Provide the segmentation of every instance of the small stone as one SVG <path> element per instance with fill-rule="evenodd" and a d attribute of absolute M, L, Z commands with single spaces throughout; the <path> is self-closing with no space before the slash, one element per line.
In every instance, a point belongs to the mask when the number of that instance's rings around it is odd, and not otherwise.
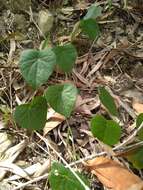
<path fill-rule="evenodd" d="M 47 35 L 48 33 L 51 29 L 53 25 L 54 19 L 53 15 L 52 14 L 49 10 L 45 9 L 47 10 L 42 10 L 39 12 L 38 19 L 38 25 L 42 33 L 41 36 L 42 34 Z"/>
<path fill-rule="evenodd" d="M 10 8 L 13 13 L 17 13 L 23 11 L 28 11 L 30 6 L 31 6 L 31 0 L 10 0 Z"/>

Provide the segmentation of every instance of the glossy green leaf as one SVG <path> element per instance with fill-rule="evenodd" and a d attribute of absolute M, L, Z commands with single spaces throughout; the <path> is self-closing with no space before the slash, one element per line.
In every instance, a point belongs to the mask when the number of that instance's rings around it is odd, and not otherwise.
<path fill-rule="evenodd" d="M 67 72 L 73 71 L 72 70 L 72 69 L 76 60 L 77 56 L 77 52 L 75 48 L 72 44 L 67 44 L 62 46 L 58 46 L 54 48 L 53 47 L 53 51 L 54 51 L 56 56 L 57 64 L 62 71 Z"/>
<path fill-rule="evenodd" d="M 52 190 L 85 190 L 85 188 L 83 186 L 73 174 L 69 169 L 64 167 L 62 164 L 58 163 L 53 163 L 50 174 L 49 175 L 49 180 L 50 186 Z M 88 181 L 83 176 L 79 175 L 79 176 L 84 182 L 88 187 Z"/>
<path fill-rule="evenodd" d="M 94 137 L 98 138 L 98 139 L 106 144 L 111 146 L 117 143 L 118 143 L 119 140 L 121 135 L 121 129 L 119 125 L 119 124 L 112 120 L 106 120 L 103 116 L 99 115 L 96 115 L 96 116 L 92 118 L 91 123 L 91 131 Z"/>
<path fill-rule="evenodd" d="M 21 55 L 19 64 L 22 75 L 28 84 L 32 86 L 34 89 L 37 88 L 46 82 L 52 73 L 54 69 L 56 62 L 56 58 L 55 54 L 51 49 L 41 50 L 42 51 L 36 50 L 32 50 L 25 50 Z"/>
<path fill-rule="evenodd" d="M 74 107 L 76 101 L 77 93 L 77 88 L 72 84 L 66 83 L 64 84 L 60 84 L 52 86 L 51 86 L 47 89 L 45 93 L 45 97 L 47 101 L 54 110 L 59 113 L 67 117 L 69 117 Z"/>
<path fill-rule="evenodd" d="M 136 126 L 137 128 L 142 124 L 143 120 L 143 113 L 142 113 L 138 115 L 136 121 Z M 137 134 L 138 138 L 141 140 L 143 140 L 143 127 Z"/>
<path fill-rule="evenodd" d="M 28 104 L 24 104 L 17 107 L 14 113 L 14 118 L 17 123 L 23 128 L 26 128 L 30 130 L 39 130 L 43 128 L 46 122 L 47 110 L 47 103 L 45 98 L 43 97 L 35 97 L 32 102 Z"/>
<path fill-rule="evenodd" d="M 118 116 L 119 115 L 117 110 L 116 105 L 113 98 L 107 90 L 103 87 L 99 87 L 99 97 L 101 102 L 107 109 L 110 113 L 111 114 L 115 116 Z"/>
<path fill-rule="evenodd" d="M 100 31 L 99 26 L 95 20 L 93 19 L 85 19 L 87 20 L 82 20 L 80 21 L 80 25 L 82 32 L 88 36 L 91 40 L 94 40 L 98 38 L 100 34 Z"/>
<path fill-rule="evenodd" d="M 136 169 L 143 169 L 143 147 L 139 147 L 141 148 L 137 148 L 137 149 L 132 151 L 126 156 L 127 158 L 133 165 Z"/>
<path fill-rule="evenodd" d="M 87 19 L 95 19 L 100 16 L 101 16 L 102 12 L 102 7 L 100 6 L 96 6 L 98 5 L 94 4 L 89 7 L 91 8 L 89 8 L 87 13 L 84 17 L 85 21 Z"/>

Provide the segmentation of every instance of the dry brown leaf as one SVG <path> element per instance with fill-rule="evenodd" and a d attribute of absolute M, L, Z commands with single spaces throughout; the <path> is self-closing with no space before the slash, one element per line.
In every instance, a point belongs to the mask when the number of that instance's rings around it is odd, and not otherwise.
<path fill-rule="evenodd" d="M 89 170 L 98 177 L 99 181 L 106 187 L 112 190 L 143 190 L 143 182 L 139 177 L 127 170 L 127 169 L 117 162 L 110 159 L 106 157 L 99 157 L 92 160 L 87 161 L 86 165 Z"/>
<path fill-rule="evenodd" d="M 46 135 L 47 133 L 55 128 L 66 119 L 64 116 L 56 112 L 51 108 L 48 110 L 47 116 L 47 120 L 49 121 L 47 121 L 45 126 L 43 130 L 43 134 Z"/>
<path fill-rule="evenodd" d="M 75 111 L 82 114 L 86 115 L 91 116 L 92 114 L 86 103 L 84 101 L 80 95 L 78 95 L 76 100 Z"/>
<path fill-rule="evenodd" d="M 132 106 L 134 109 L 138 114 L 143 113 L 143 104 L 135 101 L 134 100 Z"/>

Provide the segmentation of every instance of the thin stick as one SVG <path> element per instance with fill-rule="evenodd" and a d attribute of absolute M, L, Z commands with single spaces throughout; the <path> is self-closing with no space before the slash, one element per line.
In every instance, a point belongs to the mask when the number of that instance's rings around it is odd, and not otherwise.
<path fill-rule="evenodd" d="M 143 121 L 140 126 L 134 131 L 132 135 L 131 135 L 124 141 L 120 144 L 116 146 L 116 149 L 119 149 L 124 146 L 128 144 L 133 141 L 137 134 L 143 127 Z"/>
<path fill-rule="evenodd" d="M 13 189 L 14 190 L 18 190 L 27 186 L 31 184 L 39 181 L 43 179 L 45 179 L 49 176 L 48 175 L 47 173 L 43 175 L 33 179 L 27 182 L 20 185 Z"/>
<path fill-rule="evenodd" d="M 103 151 L 105 152 L 102 152 L 90 155 L 84 158 L 82 158 L 69 164 L 71 166 L 78 165 L 76 164 L 84 163 L 88 160 L 92 160 L 94 158 L 107 155 L 107 152 Z"/>
<path fill-rule="evenodd" d="M 46 138 L 45 138 L 39 134 L 40 133 L 35 132 L 39 138 L 40 137 L 46 144 L 46 145 L 50 147 L 57 155 L 69 169 L 78 180 L 84 188 L 86 190 L 91 190 L 89 188 L 81 179 L 71 167 L 61 155 L 50 145 Z"/>

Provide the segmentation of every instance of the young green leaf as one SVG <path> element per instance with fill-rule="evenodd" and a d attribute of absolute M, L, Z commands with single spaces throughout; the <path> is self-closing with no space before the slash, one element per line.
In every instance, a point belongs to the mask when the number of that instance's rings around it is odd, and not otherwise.
<path fill-rule="evenodd" d="M 58 163 L 53 163 L 50 174 L 49 175 L 49 180 L 50 186 L 52 190 L 85 190 L 85 188 L 83 186 L 73 174 L 69 169 L 64 167 L 62 164 Z M 79 176 L 84 183 L 88 186 L 89 184 L 86 178 L 80 175 Z"/>
<path fill-rule="evenodd" d="M 97 4 L 93 4 L 93 6 L 92 4 L 88 10 L 87 14 L 84 16 L 84 20 L 91 19 L 95 19 L 100 16 L 101 16 L 102 12 L 102 7 L 100 6 L 95 5 Z"/>
<path fill-rule="evenodd" d="M 46 82 L 52 73 L 54 69 L 56 63 L 56 59 L 55 54 L 51 49 L 41 50 L 42 51 L 32 49 L 31 50 L 27 50 L 23 51 L 22 55 L 21 55 L 19 64 L 22 75 L 28 84 L 32 86 L 34 89 L 37 88 Z"/>
<path fill-rule="evenodd" d="M 14 113 L 14 118 L 17 123 L 23 128 L 26 128 L 30 130 L 39 130 L 43 128 L 46 122 L 47 110 L 47 103 L 45 98 L 43 97 L 35 97 L 32 102 L 28 104 L 24 104 L 17 107 Z"/>
<path fill-rule="evenodd" d="M 141 148 L 138 148 L 128 153 L 126 157 L 127 157 L 128 161 L 130 161 L 136 169 L 143 169 L 143 147 L 139 147 Z"/>
<path fill-rule="evenodd" d="M 56 56 L 57 64 L 62 71 L 66 72 L 70 72 L 72 69 L 76 60 L 77 56 L 77 52 L 75 48 L 72 44 L 67 44 L 62 46 L 58 46 L 54 48 L 53 47 L 53 51 L 54 51 Z"/>
<path fill-rule="evenodd" d="M 107 109 L 112 115 L 117 116 L 119 115 L 117 110 L 116 105 L 113 98 L 107 90 L 103 87 L 99 87 L 99 97 L 101 102 Z"/>
<path fill-rule="evenodd" d="M 97 137 L 98 139 L 106 144 L 107 144 L 111 146 L 117 143 L 118 143 L 119 140 L 121 135 L 121 129 L 119 125 L 115 121 L 111 120 L 106 120 L 103 116 L 99 115 L 96 115 L 96 116 L 92 118 L 91 123 L 91 131 L 94 137 Z"/>
<path fill-rule="evenodd" d="M 59 113 L 67 117 L 69 117 L 74 107 L 76 101 L 77 93 L 77 88 L 72 84 L 67 83 L 63 84 L 60 84 L 52 86 L 49 87 L 45 93 L 45 97 L 47 101 L 54 110 Z"/>
<path fill-rule="evenodd" d="M 142 113 L 138 115 L 136 121 L 136 126 L 137 128 L 142 124 L 143 120 L 143 113 Z M 142 130 L 141 128 L 137 134 L 137 135 L 139 139 L 139 140 L 143 140 L 143 127 Z"/>
<path fill-rule="evenodd" d="M 91 40 L 94 40 L 98 38 L 100 34 L 100 31 L 99 26 L 95 20 L 93 19 L 85 19 L 87 20 L 82 20 L 80 21 L 80 25 L 82 32 L 86 34 Z"/>

